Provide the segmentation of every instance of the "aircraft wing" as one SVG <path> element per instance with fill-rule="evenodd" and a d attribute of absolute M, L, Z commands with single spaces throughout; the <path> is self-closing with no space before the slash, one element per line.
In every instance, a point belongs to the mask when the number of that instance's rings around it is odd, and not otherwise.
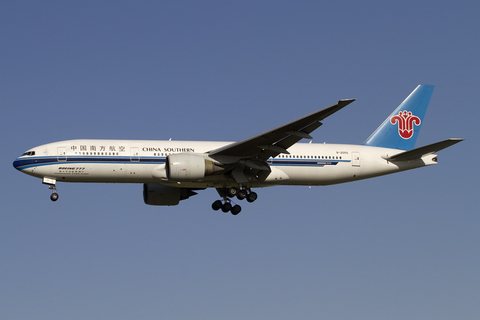
<path fill-rule="evenodd" d="M 287 149 L 299 141 L 303 138 L 311 139 L 312 138 L 309 134 L 323 124 L 320 121 L 333 114 L 354 101 L 356 99 L 347 99 L 339 101 L 335 104 L 280 126 L 251 137 L 225 146 L 211 151 L 208 153 L 211 158 L 218 158 L 224 156 L 229 156 L 239 159 L 266 160 L 271 157 L 274 157 L 281 153 L 288 153 Z"/>

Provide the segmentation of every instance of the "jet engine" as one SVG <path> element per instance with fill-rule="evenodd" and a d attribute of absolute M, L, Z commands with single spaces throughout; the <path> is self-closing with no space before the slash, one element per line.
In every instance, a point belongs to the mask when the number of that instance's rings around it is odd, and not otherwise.
<path fill-rule="evenodd" d="M 153 183 L 144 184 L 143 191 L 143 195 L 145 204 L 151 205 L 164 206 L 169 206 L 178 205 L 179 201 L 187 199 L 191 196 L 196 195 L 197 193 L 187 188 L 176 188 Z"/>
<path fill-rule="evenodd" d="M 211 161 L 205 158 L 205 156 L 201 154 L 178 153 L 167 156 L 166 163 L 166 174 L 169 181 L 183 182 L 188 181 L 195 181 L 203 179 L 206 176 L 223 169 L 215 164 Z"/>

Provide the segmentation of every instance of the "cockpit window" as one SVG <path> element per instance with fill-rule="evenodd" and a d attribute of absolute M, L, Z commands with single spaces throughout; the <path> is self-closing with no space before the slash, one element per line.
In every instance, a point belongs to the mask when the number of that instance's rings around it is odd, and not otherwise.
<path fill-rule="evenodd" d="M 29 151 L 25 152 L 22 156 L 34 156 L 35 155 L 35 151 Z"/>

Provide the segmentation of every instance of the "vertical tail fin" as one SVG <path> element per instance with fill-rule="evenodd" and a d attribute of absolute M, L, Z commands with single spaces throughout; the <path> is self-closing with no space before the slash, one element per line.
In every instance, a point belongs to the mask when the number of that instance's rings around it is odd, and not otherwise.
<path fill-rule="evenodd" d="M 433 92 L 434 86 L 430 85 L 418 85 L 416 89 L 404 100 L 382 124 L 377 128 L 363 144 L 364 145 L 398 149 L 405 150 L 410 150 L 414 148 L 429 102 Z"/>

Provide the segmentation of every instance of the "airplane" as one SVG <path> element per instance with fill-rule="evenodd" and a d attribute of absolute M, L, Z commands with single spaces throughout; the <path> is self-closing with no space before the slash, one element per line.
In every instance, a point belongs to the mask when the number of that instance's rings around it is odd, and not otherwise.
<path fill-rule="evenodd" d="M 465 139 L 449 139 L 414 149 L 434 87 L 430 85 L 419 85 L 361 145 L 314 143 L 297 143 L 303 139 L 312 139 L 311 133 L 321 125 L 323 120 L 352 103 L 356 99 L 345 99 L 325 108 L 280 126 L 237 142 L 204 141 L 108 140 L 89 139 L 60 141 L 31 148 L 13 162 L 15 168 L 24 173 L 41 179 L 52 190 L 51 201 L 57 201 L 59 196 L 56 190 L 56 182 L 123 183 L 143 184 L 143 196 L 145 204 L 159 206 L 173 206 L 207 188 L 216 188 L 220 198 L 212 203 L 212 208 L 237 215 L 242 207 L 231 200 L 235 199 L 254 203 L 258 194 L 251 189 L 280 185 L 303 186 L 323 186 L 355 181 L 436 164 L 438 159 L 435 153 Z"/>

